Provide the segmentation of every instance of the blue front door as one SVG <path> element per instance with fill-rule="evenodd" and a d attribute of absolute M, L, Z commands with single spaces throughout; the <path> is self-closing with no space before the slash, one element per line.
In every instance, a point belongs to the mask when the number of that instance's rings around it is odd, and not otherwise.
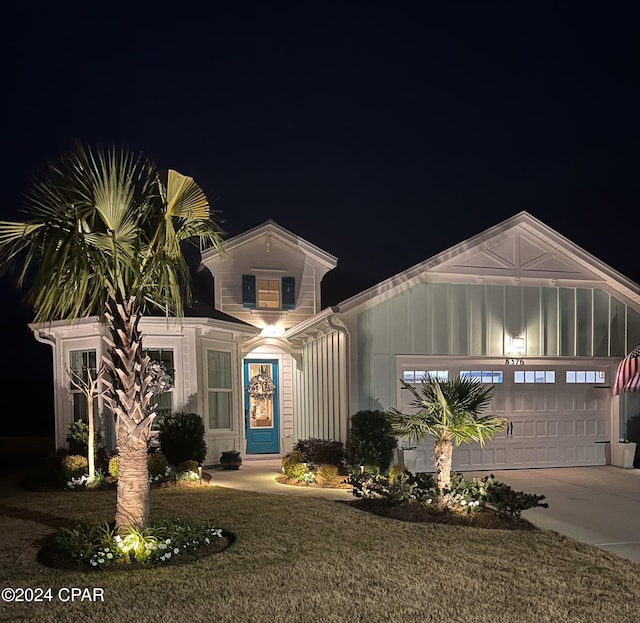
<path fill-rule="evenodd" d="M 278 360 L 245 360 L 244 369 L 245 399 L 245 424 L 247 443 L 246 454 L 279 453 L 279 421 Z"/>

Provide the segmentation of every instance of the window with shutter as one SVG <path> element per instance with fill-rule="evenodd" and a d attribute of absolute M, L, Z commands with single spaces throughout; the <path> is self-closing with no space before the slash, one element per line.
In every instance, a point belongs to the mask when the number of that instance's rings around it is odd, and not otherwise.
<path fill-rule="evenodd" d="M 282 277 L 282 308 L 286 310 L 291 310 L 295 309 L 295 277 Z"/>
<path fill-rule="evenodd" d="M 242 286 L 243 308 L 256 309 L 256 278 L 252 275 L 242 275 Z"/>

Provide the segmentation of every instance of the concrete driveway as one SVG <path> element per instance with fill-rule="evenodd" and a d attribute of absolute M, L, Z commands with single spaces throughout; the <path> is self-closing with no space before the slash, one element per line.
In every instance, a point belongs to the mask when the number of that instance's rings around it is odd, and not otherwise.
<path fill-rule="evenodd" d="M 633 561 L 640 562 L 640 469 L 624 469 L 611 466 L 492 471 L 496 478 L 516 490 L 545 495 L 549 509 L 532 509 L 525 512 L 523 516 L 540 528 L 554 531 L 577 540 L 602 548 Z M 270 458 L 265 460 L 246 459 L 239 470 L 207 470 L 212 476 L 212 482 L 219 486 L 287 495 L 304 495 L 346 500 L 352 498 L 351 492 L 342 490 L 325 490 L 281 485 L 274 480 L 281 471 L 281 459 Z M 467 476 L 485 477 L 489 472 L 469 472 Z"/>
<path fill-rule="evenodd" d="M 540 528 L 552 530 L 575 539 L 607 550 L 625 558 L 640 562 L 640 469 L 625 469 L 609 466 L 492 471 L 496 478 L 516 490 L 545 495 L 549 509 L 530 509 L 522 515 Z M 484 476 L 488 472 L 476 472 L 473 476 Z"/>

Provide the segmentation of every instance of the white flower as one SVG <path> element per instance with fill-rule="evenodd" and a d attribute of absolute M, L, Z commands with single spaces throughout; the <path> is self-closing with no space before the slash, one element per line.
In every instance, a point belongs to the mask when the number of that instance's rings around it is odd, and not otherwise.
<path fill-rule="evenodd" d="M 110 553 L 106 553 L 108 554 L 106 555 L 108 559 L 112 559 L 113 558 L 113 554 L 109 552 Z"/>
<path fill-rule="evenodd" d="M 179 548 L 174 548 L 173 553 L 175 554 L 179 554 L 179 550 L 180 552 Z"/>

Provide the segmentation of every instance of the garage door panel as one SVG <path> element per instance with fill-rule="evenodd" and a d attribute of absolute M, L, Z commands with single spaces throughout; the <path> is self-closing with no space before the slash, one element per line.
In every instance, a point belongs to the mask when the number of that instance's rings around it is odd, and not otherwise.
<path fill-rule="evenodd" d="M 610 440 L 610 389 L 579 381 L 567 382 L 568 371 L 574 371 L 574 379 L 580 378 L 576 371 L 585 368 L 585 362 L 551 362 L 547 364 L 524 364 L 525 368 L 504 366 L 500 382 L 494 383 L 494 396 L 490 412 L 508 418 L 510 429 L 500 433 L 482 447 L 477 444 L 462 445 L 454 449 L 453 468 L 460 471 L 506 468 L 548 467 L 591 465 L 605 465 L 603 441 Z M 500 367 L 495 361 L 484 366 L 479 364 L 448 366 L 449 378 L 453 378 L 462 370 L 491 369 L 495 372 Z M 428 441 L 429 451 L 423 453 L 426 458 L 422 461 L 432 472 L 431 457 L 432 442 Z M 444 369 L 438 364 L 437 369 Z"/>

